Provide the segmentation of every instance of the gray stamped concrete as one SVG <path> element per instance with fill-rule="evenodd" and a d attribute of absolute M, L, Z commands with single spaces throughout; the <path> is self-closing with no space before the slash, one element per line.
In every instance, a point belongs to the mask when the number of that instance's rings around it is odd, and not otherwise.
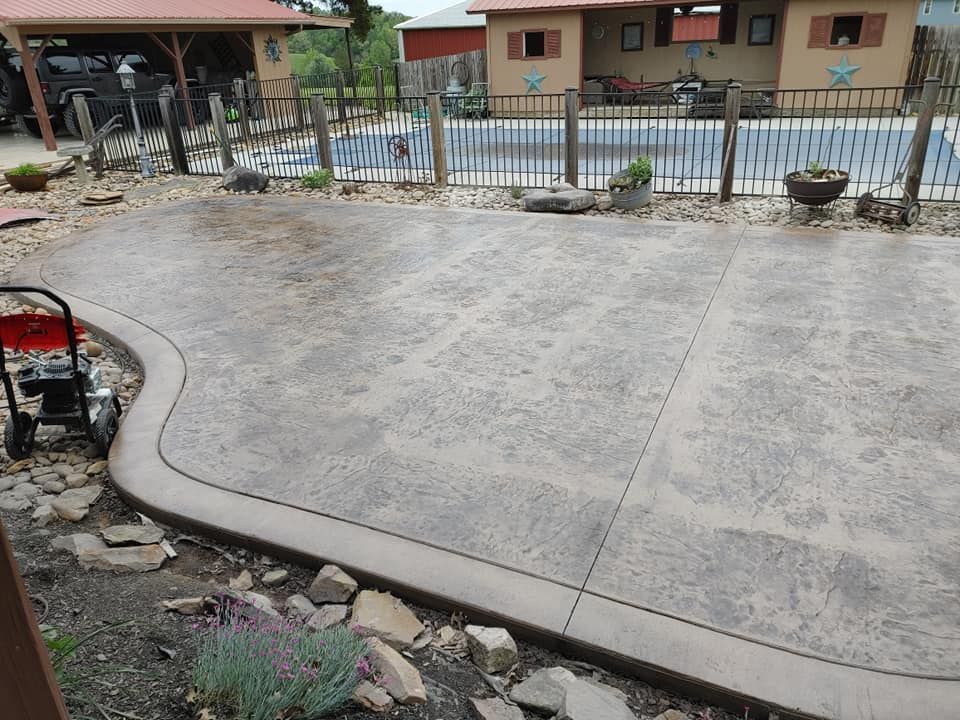
<path fill-rule="evenodd" d="M 942 678 L 960 676 L 960 404 L 960 240 L 790 233 L 774 230 L 233 197 L 164 207 L 121 216 L 82 234 L 43 261 L 43 279 L 53 287 L 138 319 L 177 345 L 186 365 L 186 383 L 160 438 L 166 463 L 208 485 L 350 522 L 582 592 L 568 624 L 582 637 L 599 636 L 606 607 L 639 610 L 796 655 L 875 670 Z M 244 526 L 244 517 L 223 517 L 224 526 Z M 836 716 L 874 717 L 845 709 Z"/>

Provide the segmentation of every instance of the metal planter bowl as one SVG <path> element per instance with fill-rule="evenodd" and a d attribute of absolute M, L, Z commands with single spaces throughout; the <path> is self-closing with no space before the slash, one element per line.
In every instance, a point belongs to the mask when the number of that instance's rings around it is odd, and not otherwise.
<path fill-rule="evenodd" d="M 44 172 L 42 174 L 34 175 L 13 175 L 6 173 L 4 175 L 5 180 L 12 188 L 18 192 L 31 192 L 43 190 L 47 184 L 48 178 L 48 173 Z"/>
<path fill-rule="evenodd" d="M 622 171 L 612 176 L 608 185 L 609 190 L 610 188 L 609 196 L 613 206 L 619 209 L 627 210 L 636 209 L 646 205 L 652 200 L 653 186 L 652 180 L 638 186 L 634 189 L 620 192 L 615 192 L 616 180 L 625 178 L 630 174 L 626 171 Z"/>
<path fill-rule="evenodd" d="M 829 170 L 827 174 L 832 173 L 835 177 L 819 180 L 803 180 L 804 171 L 795 171 L 787 174 L 784 180 L 788 196 L 794 201 L 801 204 L 814 207 L 826 205 L 838 199 L 844 192 L 849 182 L 849 174 L 844 171 Z"/>

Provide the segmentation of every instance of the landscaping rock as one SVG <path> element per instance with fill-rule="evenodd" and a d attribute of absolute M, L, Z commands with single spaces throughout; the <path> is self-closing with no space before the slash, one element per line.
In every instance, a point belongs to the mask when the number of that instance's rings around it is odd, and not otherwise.
<path fill-rule="evenodd" d="M 100 473 L 105 471 L 109 466 L 109 462 L 105 460 L 101 460 L 92 463 L 87 466 L 85 473 L 89 476 L 96 475 Z"/>
<path fill-rule="evenodd" d="M 32 508 L 33 504 L 30 499 L 16 494 L 12 492 L 0 493 L 0 510 L 11 511 L 22 511 Z"/>
<path fill-rule="evenodd" d="M 611 199 L 608 195 L 604 195 L 597 199 L 596 206 L 597 211 L 607 211 L 613 207 L 613 203 Z"/>
<path fill-rule="evenodd" d="M 45 527 L 51 522 L 59 518 L 55 510 L 49 505 L 41 505 L 35 509 L 31 517 L 35 524 L 40 527 Z"/>
<path fill-rule="evenodd" d="M 556 716 L 556 720 L 631 720 L 636 720 L 635 715 L 624 702 L 614 695 L 578 679 L 566 685 L 566 693 Z"/>
<path fill-rule="evenodd" d="M 68 489 L 76 489 L 85 486 L 89 482 L 89 478 L 86 474 L 80 473 L 73 473 L 64 478 L 64 483 Z"/>
<path fill-rule="evenodd" d="M 264 586 L 271 587 L 276 587 L 282 585 L 287 581 L 289 574 L 286 570 L 280 569 L 276 569 L 267 572 L 261 577 L 261 581 Z"/>
<path fill-rule="evenodd" d="M 506 630 L 502 628 L 488 628 L 472 625 L 468 625 L 465 629 L 468 647 L 473 661 L 482 671 L 489 673 L 498 673 L 510 669 L 517 661 L 517 645 Z"/>
<path fill-rule="evenodd" d="M 590 191 L 578 189 L 566 183 L 561 183 L 544 190 L 533 191 L 525 195 L 522 200 L 524 209 L 529 212 L 552 212 L 563 213 L 580 212 L 593 207 L 596 201 L 594 194 Z"/>
<path fill-rule="evenodd" d="M 0 492 L 4 492 L 9 490 L 21 482 L 16 478 L 12 476 L 5 476 L 0 478 Z"/>
<path fill-rule="evenodd" d="M 11 492 L 18 497 L 27 498 L 31 498 L 41 494 L 43 490 L 38 485 L 27 482 L 15 486 Z"/>
<path fill-rule="evenodd" d="M 374 712 L 382 713 L 391 710 L 394 705 L 394 699 L 382 688 L 365 680 L 360 682 L 354 691 L 352 698 L 358 704 Z"/>
<path fill-rule="evenodd" d="M 304 595 L 296 594 L 287 598 L 285 605 L 286 608 L 291 615 L 304 619 L 310 618 L 317 610 L 314 604 Z"/>
<path fill-rule="evenodd" d="M 6 467 L 6 473 L 10 475 L 15 475 L 20 472 L 31 468 L 34 466 L 35 462 L 33 458 L 28 458 L 19 460 Z"/>
<path fill-rule="evenodd" d="M 509 705 L 501 699 L 497 697 L 488 699 L 471 698 L 471 702 L 478 717 L 482 720 L 524 720 L 524 714 L 518 707 Z"/>
<path fill-rule="evenodd" d="M 316 629 L 322 629 L 342 623 L 346 620 L 351 606 L 334 604 L 335 605 L 326 605 L 317 610 L 307 621 L 307 625 Z"/>
<path fill-rule="evenodd" d="M 690 720 L 687 714 L 675 709 L 669 709 L 655 717 L 654 720 Z"/>
<path fill-rule="evenodd" d="M 81 566 L 86 569 L 93 569 L 110 570 L 118 572 L 146 572 L 159 569 L 166 559 L 166 554 L 159 545 L 148 545 L 144 546 L 120 547 L 110 547 L 98 549 L 81 549 L 77 556 Z"/>
<path fill-rule="evenodd" d="M 577 679 L 573 673 L 563 667 L 554 667 L 539 670 L 511 689 L 509 696 L 512 701 L 537 713 L 548 715 L 554 715 L 558 712 L 566 692 L 566 687 Z"/>
<path fill-rule="evenodd" d="M 204 610 L 206 603 L 206 597 L 202 597 L 181 598 L 163 601 L 162 604 L 165 609 L 176 612 L 182 615 L 194 615 L 201 614 Z"/>
<path fill-rule="evenodd" d="M 265 614 L 272 616 L 279 616 L 279 614 L 273 606 L 271 599 L 261 594 L 250 591 L 239 592 L 239 596 L 246 602 Z"/>
<path fill-rule="evenodd" d="M 32 476 L 32 482 L 40 486 L 44 485 L 47 482 L 56 481 L 60 481 L 60 474 L 48 472 Z"/>
<path fill-rule="evenodd" d="M 52 502 L 51 506 L 62 519 L 72 522 L 79 522 L 85 518 L 89 511 L 89 505 L 80 498 L 64 498 L 62 493 L 61 496 Z"/>
<path fill-rule="evenodd" d="M 358 585 L 356 581 L 337 566 L 330 564 L 324 566 L 318 573 L 306 592 L 307 596 L 315 603 L 346 603 L 357 589 Z"/>
<path fill-rule="evenodd" d="M 247 570 L 242 570 L 237 577 L 231 578 L 228 582 L 229 588 L 233 590 L 242 591 L 240 592 L 251 590 L 253 587 L 253 581 L 251 573 Z"/>
<path fill-rule="evenodd" d="M 147 545 L 159 543 L 164 538 L 164 532 L 154 525 L 141 525 L 128 524 L 108 527 L 100 532 L 107 544 L 112 546 L 129 545 Z"/>
<path fill-rule="evenodd" d="M 84 502 L 88 505 L 93 505 L 99 500 L 103 492 L 102 486 L 98 485 L 93 485 L 80 488 L 66 490 L 61 495 L 61 499 L 71 500 L 76 499 Z"/>
<path fill-rule="evenodd" d="M 381 677 L 381 682 L 388 693 L 398 702 L 402 704 L 419 704 L 426 703 L 426 691 L 419 672 L 395 650 L 377 638 L 373 637 L 368 640 L 370 651 L 370 660 L 372 665 Z"/>
<path fill-rule="evenodd" d="M 84 550 L 103 550 L 108 549 L 106 545 L 100 538 L 88 533 L 77 533 L 69 535 L 57 537 L 51 540 L 50 546 L 54 549 L 69 552 L 75 556 Z"/>
<path fill-rule="evenodd" d="M 72 466 L 64 463 L 57 463 L 52 466 L 53 472 L 57 474 L 60 478 L 64 478 L 74 472 Z"/>
<path fill-rule="evenodd" d="M 84 343 L 84 349 L 88 357 L 98 357 L 102 355 L 103 351 L 103 347 L 99 342 L 89 340 Z"/>
<path fill-rule="evenodd" d="M 388 593 L 366 590 L 359 593 L 354 603 L 351 622 L 362 635 L 378 637 L 394 649 L 407 649 L 425 628 L 411 611 L 401 601 Z"/>
<path fill-rule="evenodd" d="M 581 680 L 595 687 L 616 697 L 625 703 L 629 700 L 628 695 L 618 688 L 604 683 L 591 677 L 582 677 Z"/>
<path fill-rule="evenodd" d="M 67 489 L 66 485 L 62 482 L 58 480 L 49 480 L 43 484 L 42 488 L 44 492 L 51 494 L 58 494 Z"/>
<path fill-rule="evenodd" d="M 344 182 L 341 186 L 341 194 L 348 196 L 359 192 L 359 187 L 357 183 L 353 182 Z"/>
<path fill-rule="evenodd" d="M 260 193 L 266 188 L 269 183 L 269 177 L 266 175 L 255 170 L 236 165 L 224 171 L 222 179 L 222 187 L 230 191 L 247 193 L 254 192 Z"/>

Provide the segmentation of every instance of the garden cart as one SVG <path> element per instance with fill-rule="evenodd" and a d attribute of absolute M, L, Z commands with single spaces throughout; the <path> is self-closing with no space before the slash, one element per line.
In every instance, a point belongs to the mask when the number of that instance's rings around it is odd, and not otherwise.
<path fill-rule="evenodd" d="M 103 387 L 100 372 L 78 348 L 78 340 L 83 338 L 85 329 L 76 323 L 67 303 L 52 292 L 41 288 L 22 286 L 0 286 L 1 293 L 36 293 L 46 297 L 61 308 L 62 317 L 30 313 L 23 313 L 0 316 L 0 373 L 9 411 L 4 430 L 4 445 L 9 457 L 15 460 L 27 458 L 32 450 L 38 425 L 62 426 L 69 432 L 78 432 L 94 443 L 102 456 L 106 456 L 117 430 L 121 408 L 115 392 L 110 387 Z M 8 349 L 17 357 L 24 353 L 28 362 L 19 370 L 17 385 L 24 398 L 41 398 L 36 417 L 20 409 L 5 356 Z M 44 360 L 41 353 L 68 347 L 69 357 Z"/>

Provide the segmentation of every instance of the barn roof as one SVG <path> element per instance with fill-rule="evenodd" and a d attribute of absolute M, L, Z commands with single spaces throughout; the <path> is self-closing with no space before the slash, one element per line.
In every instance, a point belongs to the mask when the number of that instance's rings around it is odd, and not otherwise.
<path fill-rule="evenodd" d="M 467 10 L 469 14 L 484 13 L 506 13 L 529 12 L 552 10 L 573 10 L 612 7 L 634 7 L 643 5 L 647 6 L 677 4 L 676 0 L 473 0 Z"/>
<path fill-rule="evenodd" d="M 471 27 L 484 27 L 486 23 L 484 15 L 467 15 L 467 9 L 471 4 L 473 0 L 467 0 L 455 5 L 405 21 L 394 26 L 398 30 L 416 30 Z"/>

